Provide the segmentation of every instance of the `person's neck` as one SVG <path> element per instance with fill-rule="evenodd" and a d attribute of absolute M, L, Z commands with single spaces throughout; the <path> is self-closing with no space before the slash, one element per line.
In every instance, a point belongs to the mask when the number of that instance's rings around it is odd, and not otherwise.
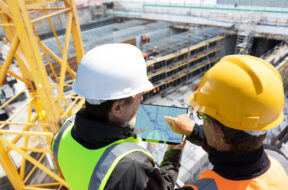
<path fill-rule="evenodd" d="M 264 150 L 262 145 L 261 147 L 253 151 L 245 152 L 225 151 L 221 151 L 214 149 L 216 148 L 209 147 L 208 150 L 209 161 L 214 165 L 213 170 L 220 175 L 225 178 L 233 180 L 241 180 L 250 179 L 258 176 L 265 172 L 270 166 L 270 162 Z"/>
<path fill-rule="evenodd" d="M 121 126 L 125 125 L 125 122 L 124 122 L 119 118 L 115 116 L 110 112 L 108 115 L 107 123 L 115 125 Z"/>
<path fill-rule="evenodd" d="M 231 151 L 231 146 L 225 143 L 219 143 L 214 146 L 211 146 L 214 148 L 218 151 Z"/>

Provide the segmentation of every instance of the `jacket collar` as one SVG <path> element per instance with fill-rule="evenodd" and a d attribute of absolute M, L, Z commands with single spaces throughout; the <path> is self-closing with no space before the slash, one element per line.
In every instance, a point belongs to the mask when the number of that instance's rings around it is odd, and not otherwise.
<path fill-rule="evenodd" d="M 72 129 L 72 137 L 82 145 L 87 148 L 90 149 L 96 149 L 101 148 L 110 144 L 118 140 L 127 138 L 133 136 L 136 138 L 137 130 L 129 125 L 121 126 L 119 126 L 91 119 L 86 117 L 85 110 L 86 109 L 82 109 L 76 114 L 75 121 L 74 125 Z"/>
<path fill-rule="evenodd" d="M 268 157 L 264 150 L 262 145 L 260 148 L 254 151 L 248 152 L 244 152 L 238 153 L 240 152 L 224 151 L 217 151 L 216 149 L 209 147 L 208 150 L 209 160 L 214 166 L 213 170 L 224 178 L 232 180 L 240 180 L 251 179 L 261 175 L 270 167 L 270 162 Z"/>

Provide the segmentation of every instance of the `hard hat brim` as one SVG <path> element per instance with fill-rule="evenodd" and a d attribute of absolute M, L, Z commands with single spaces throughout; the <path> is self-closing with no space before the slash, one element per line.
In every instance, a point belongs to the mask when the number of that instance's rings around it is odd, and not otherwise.
<path fill-rule="evenodd" d="M 112 96 L 110 95 L 104 96 L 100 94 L 99 95 L 97 94 L 90 95 L 86 93 L 85 94 L 86 90 L 81 88 L 79 90 L 79 86 L 74 81 L 72 85 L 72 90 L 77 94 L 85 98 L 85 99 L 96 100 L 110 100 L 117 99 L 126 98 L 130 96 L 133 96 L 140 93 L 152 90 L 154 88 L 152 83 L 147 79 L 147 80 L 144 85 L 140 85 L 142 86 L 138 88 L 126 93 L 122 93 L 119 97 L 119 95 Z"/>
<path fill-rule="evenodd" d="M 281 124 L 284 118 L 283 110 L 281 113 L 276 120 L 275 120 L 262 129 L 262 130 L 266 130 L 271 129 Z"/>
<path fill-rule="evenodd" d="M 273 128 L 279 125 L 280 125 L 284 118 L 283 110 L 279 115 L 274 121 L 270 123 L 265 125 L 266 126 L 260 129 L 255 130 L 255 131 L 264 130 L 268 130 Z M 197 91 L 193 93 L 188 97 L 188 101 L 191 106 L 193 106 L 196 111 L 199 111 L 199 106 L 196 101 Z M 236 129 L 240 130 L 239 129 L 239 128 L 231 126 L 227 126 L 228 127 L 230 127 Z M 219 121 L 222 122 L 224 124 L 226 123 L 223 121 Z M 254 131 L 250 129 L 248 129 L 251 131 Z"/>
<path fill-rule="evenodd" d="M 194 107 L 195 105 L 195 96 L 196 92 L 192 93 L 188 98 L 188 103 L 192 106 Z"/>

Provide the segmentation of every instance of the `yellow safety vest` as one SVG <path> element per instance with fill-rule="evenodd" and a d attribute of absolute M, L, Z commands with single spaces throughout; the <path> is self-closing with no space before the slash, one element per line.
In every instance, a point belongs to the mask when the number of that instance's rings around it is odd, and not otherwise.
<path fill-rule="evenodd" d="M 71 134 L 71 130 L 74 124 L 74 115 L 66 120 L 61 128 L 54 138 L 52 144 L 52 150 L 57 160 L 65 179 L 71 190 L 84 190 L 82 189 L 94 190 L 98 189 L 103 190 L 110 176 L 120 160 L 130 153 L 135 152 L 141 152 L 146 155 L 152 158 L 154 162 L 155 162 L 152 156 L 143 148 L 139 144 L 141 140 L 138 138 L 131 137 L 124 139 L 119 140 L 106 146 L 99 149 L 88 149 L 83 146 L 73 138 Z"/>

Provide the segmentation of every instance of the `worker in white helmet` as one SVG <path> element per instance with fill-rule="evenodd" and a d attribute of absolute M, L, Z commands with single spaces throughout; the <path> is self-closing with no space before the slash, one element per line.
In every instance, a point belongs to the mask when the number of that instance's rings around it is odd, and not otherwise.
<path fill-rule="evenodd" d="M 213 166 L 213 170 L 206 170 L 201 173 L 198 181 L 190 182 L 190 184 L 178 189 L 185 190 L 251 190 L 288 190 L 288 161 L 284 154 L 276 148 L 268 145 L 263 146 L 263 142 L 266 136 L 267 130 L 277 126 L 283 121 L 284 92 L 281 77 L 277 69 L 267 62 L 261 59 L 252 56 L 244 55 L 231 55 L 223 58 L 204 75 L 196 92 L 191 95 L 188 100 L 191 106 L 193 106 L 199 117 L 203 119 L 203 126 L 195 125 L 191 123 L 188 115 L 177 116 L 176 118 L 166 117 L 167 121 L 173 130 L 178 133 L 187 135 L 187 140 L 197 145 L 200 145 L 207 151 L 209 160 Z"/>
<path fill-rule="evenodd" d="M 153 86 L 147 77 L 146 66 L 145 62 L 140 50 L 134 46 L 126 44 L 106 44 L 95 48 L 89 51 L 82 59 L 78 67 L 76 79 L 73 83 L 72 88 L 76 93 L 84 97 L 86 101 L 86 107 L 67 119 L 60 130 L 54 138 L 52 146 L 53 152 L 58 162 L 65 179 L 72 190 L 81 190 L 112 189 L 117 190 L 144 189 L 159 190 L 173 189 L 178 175 L 182 150 L 185 144 L 168 147 L 163 160 L 159 169 L 154 167 L 156 163 L 150 153 L 139 145 L 141 140 L 137 137 L 137 130 L 129 124 L 136 114 L 140 103 L 143 99 L 143 92 L 153 89 Z"/>

